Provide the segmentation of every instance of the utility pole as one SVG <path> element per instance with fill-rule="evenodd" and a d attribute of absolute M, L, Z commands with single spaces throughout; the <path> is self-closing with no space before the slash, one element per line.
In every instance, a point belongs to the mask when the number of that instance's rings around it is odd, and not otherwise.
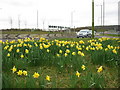
<path fill-rule="evenodd" d="M 105 1 L 103 0 L 103 29 L 104 29 L 105 19 Z M 103 36 L 104 34 L 104 30 L 103 31 Z"/>
<path fill-rule="evenodd" d="M 92 38 L 94 38 L 94 0 L 92 0 Z"/>
<path fill-rule="evenodd" d="M 103 1 L 103 27 L 104 25 L 105 21 L 104 23 L 105 19 L 105 4 L 104 0 Z"/>
<path fill-rule="evenodd" d="M 76 11 L 72 11 L 71 14 L 71 28 L 73 28 L 73 13 Z"/>
<path fill-rule="evenodd" d="M 11 17 L 10 18 L 10 22 L 11 28 L 12 30 L 12 26 L 13 22 Z"/>
<path fill-rule="evenodd" d="M 117 31 L 120 31 L 120 0 L 118 3 L 118 27 Z M 118 33 L 119 35 L 120 33 L 120 32 Z M 119 54 L 120 54 L 120 53 L 119 52 Z"/>
<path fill-rule="evenodd" d="M 44 30 L 44 19 L 43 21 L 43 32 Z"/>
<path fill-rule="evenodd" d="M 20 22 L 21 24 L 20 19 L 20 15 L 18 15 L 18 27 L 20 31 Z"/>
<path fill-rule="evenodd" d="M 101 7 L 101 27 L 102 25 L 102 5 L 100 5 Z"/>
<path fill-rule="evenodd" d="M 37 30 L 38 28 L 38 9 L 37 11 Z"/>

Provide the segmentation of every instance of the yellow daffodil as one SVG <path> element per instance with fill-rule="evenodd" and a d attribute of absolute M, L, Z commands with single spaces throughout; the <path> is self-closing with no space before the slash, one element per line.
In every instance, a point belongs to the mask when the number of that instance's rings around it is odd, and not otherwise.
<path fill-rule="evenodd" d="M 62 44 L 63 48 L 65 45 L 66 44 Z"/>
<path fill-rule="evenodd" d="M 77 48 L 78 50 L 82 50 L 82 48 Z"/>
<path fill-rule="evenodd" d="M 85 56 L 84 53 L 81 53 L 81 56 Z"/>
<path fill-rule="evenodd" d="M 16 51 L 17 53 L 21 51 L 19 50 L 18 48 Z"/>
<path fill-rule="evenodd" d="M 89 47 L 86 47 L 87 52 L 89 49 Z"/>
<path fill-rule="evenodd" d="M 47 75 L 46 78 L 47 81 L 50 81 L 50 76 Z"/>
<path fill-rule="evenodd" d="M 17 67 L 16 69 L 15 66 L 11 69 L 13 73 L 17 71 Z"/>
<path fill-rule="evenodd" d="M 85 65 L 82 65 L 81 67 L 84 71 L 85 69 Z"/>
<path fill-rule="evenodd" d="M 40 49 L 43 49 L 42 45 L 41 44 Z"/>
<path fill-rule="evenodd" d="M 68 49 L 66 49 L 66 53 L 70 53 L 70 50 Z"/>
<path fill-rule="evenodd" d="M 24 58 L 24 57 L 23 53 L 20 57 L 23 58 Z"/>
<path fill-rule="evenodd" d="M 76 55 L 76 52 L 72 52 L 72 55 Z"/>
<path fill-rule="evenodd" d="M 58 52 L 62 54 L 62 50 L 58 50 L 60 51 Z"/>
<path fill-rule="evenodd" d="M 24 43 L 23 46 L 27 46 L 28 45 Z"/>
<path fill-rule="evenodd" d="M 34 78 L 38 78 L 40 76 L 38 72 L 37 74 L 36 71 L 33 76 Z"/>
<path fill-rule="evenodd" d="M 30 49 L 32 46 L 33 45 L 29 45 Z"/>
<path fill-rule="evenodd" d="M 69 48 L 69 46 L 66 46 L 66 48 Z"/>
<path fill-rule="evenodd" d="M 50 51 L 48 48 L 47 50 L 48 54 Z"/>
<path fill-rule="evenodd" d="M 4 50 L 6 50 L 10 47 L 8 45 L 4 47 Z"/>
<path fill-rule="evenodd" d="M 80 75 L 80 74 L 77 70 L 76 72 L 76 76 L 79 77 Z"/>
<path fill-rule="evenodd" d="M 17 73 L 17 75 L 22 75 L 23 74 L 22 70 L 19 70 Z"/>
<path fill-rule="evenodd" d="M 103 67 L 101 66 L 100 66 L 97 71 L 99 73 L 103 71 Z"/>
<path fill-rule="evenodd" d="M 10 57 L 10 53 L 9 54 L 8 52 L 7 57 Z"/>
<path fill-rule="evenodd" d="M 64 53 L 65 57 L 69 54 L 65 53 L 65 55 Z"/>
<path fill-rule="evenodd" d="M 44 43 L 44 48 L 48 48 L 49 46 L 50 45 L 45 45 Z"/>
<path fill-rule="evenodd" d="M 117 54 L 117 51 L 114 49 L 111 51 L 116 54 Z"/>
<path fill-rule="evenodd" d="M 27 49 L 25 49 L 25 53 L 29 53 L 29 50 Z"/>
<path fill-rule="evenodd" d="M 75 45 L 71 44 L 70 46 L 73 47 Z"/>
<path fill-rule="evenodd" d="M 57 54 L 57 57 L 60 57 L 60 54 Z"/>
<path fill-rule="evenodd" d="M 80 44 L 84 44 L 84 41 L 82 40 L 79 41 Z"/>
<path fill-rule="evenodd" d="M 80 51 L 78 51 L 78 55 L 81 55 L 82 52 Z"/>
<path fill-rule="evenodd" d="M 105 48 L 105 51 L 109 50 L 107 49 L 109 48 Z"/>
<path fill-rule="evenodd" d="M 15 48 L 17 45 L 14 45 Z"/>
<path fill-rule="evenodd" d="M 23 73 L 23 75 L 27 76 L 27 71 L 24 70 Z"/>
<path fill-rule="evenodd" d="M 12 50 L 12 48 L 8 49 L 9 52 L 13 51 Z"/>

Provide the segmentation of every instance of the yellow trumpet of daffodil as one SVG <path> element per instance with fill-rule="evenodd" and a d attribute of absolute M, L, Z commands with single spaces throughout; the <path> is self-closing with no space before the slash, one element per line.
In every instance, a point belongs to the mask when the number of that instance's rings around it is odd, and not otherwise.
<path fill-rule="evenodd" d="M 15 66 L 11 69 L 13 73 L 17 71 L 17 67 L 16 69 Z"/>
<path fill-rule="evenodd" d="M 48 54 L 50 51 L 48 48 L 47 50 Z"/>
<path fill-rule="evenodd" d="M 8 49 L 9 52 L 13 51 L 12 50 L 12 48 Z"/>
<path fill-rule="evenodd" d="M 58 50 L 60 51 L 58 52 L 62 54 L 62 50 Z"/>
<path fill-rule="evenodd" d="M 24 70 L 23 73 L 23 75 L 27 76 L 27 71 Z"/>
<path fill-rule="evenodd" d="M 83 49 L 79 47 L 79 48 L 76 49 L 81 50 Z"/>
<path fill-rule="evenodd" d="M 57 54 L 57 57 L 60 57 L 60 54 Z"/>
<path fill-rule="evenodd" d="M 24 58 L 24 57 L 23 53 L 20 57 L 23 58 Z"/>
<path fill-rule="evenodd" d="M 50 76 L 47 75 L 46 78 L 47 81 L 50 81 Z"/>
<path fill-rule="evenodd" d="M 33 76 L 35 78 L 37 78 L 41 75 L 39 73 L 35 72 Z"/>
<path fill-rule="evenodd" d="M 17 53 L 21 51 L 19 50 L 18 48 L 16 51 Z"/>
<path fill-rule="evenodd" d="M 84 41 L 82 40 L 79 41 L 80 44 L 84 44 Z"/>
<path fill-rule="evenodd" d="M 85 56 L 84 53 L 81 53 L 81 56 Z"/>
<path fill-rule="evenodd" d="M 45 47 L 43 48 L 48 48 L 50 46 L 48 45 L 44 45 L 46 44 L 42 45 Z"/>
<path fill-rule="evenodd" d="M 40 45 L 40 49 L 43 49 L 42 45 Z"/>
<path fill-rule="evenodd" d="M 80 51 L 78 51 L 78 55 L 81 55 L 82 52 Z"/>
<path fill-rule="evenodd" d="M 97 71 L 99 73 L 103 71 L 103 67 L 101 66 L 100 66 Z"/>
<path fill-rule="evenodd" d="M 77 70 L 76 72 L 76 76 L 79 77 L 81 75 Z"/>
<path fill-rule="evenodd" d="M 69 55 L 66 53 L 63 55 L 66 57 Z"/>
<path fill-rule="evenodd" d="M 89 47 L 86 47 L 87 52 L 89 49 Z"/>
<path fill-rule="evenodd" d="M 105 48 L 105 51 L 109 50 L 107 49 L 109 48 Z"/>
<path fill-rule="evenodd" d="M 7 57 L 10 57 L 10 53 L 9 54 L 8 52 Z"/>
<path fill-rule="evenodd" d="M 19 70 L 17 73 L 17 75 L 22 75 L 23 74 L 22 70 Z"/>
<path fill-rule="evenodd" d="M 81 67 L 84 71 L 85 69 L 85 65 L 82 65 Z"/>
<path fill-rule="evenodd" d="M 66 48 L 69 48 L 69 46 L 66 46 Z"/>
<path fill-rule="evenodd" d="M 8 45 L 4 47 L 4 50 L 6 50 L 10 47 Z"/>
<path fill-rule="evenodd" d="M 66 49 L 66 53 L 70 53 L 70 50 L 68 49 Z"/>
<path fill-rule="evenodd" d="M 76 52 L 72 52 L 72 55 L 76 55 Z"/>
<path fill-rule="evenodd" d="M 25 53 L 29 53 L 29 50 L 27 49 L 25 49 Z"/>
<path fill-rule="evenodd" d="M 116 54 L 117 54 L 117 51 L 114 49 L 111 51 Z"/>
<path fill-rule="evenodd" d="M 75 45 L 71 44 L 70 46 L 73 47 Z"/>

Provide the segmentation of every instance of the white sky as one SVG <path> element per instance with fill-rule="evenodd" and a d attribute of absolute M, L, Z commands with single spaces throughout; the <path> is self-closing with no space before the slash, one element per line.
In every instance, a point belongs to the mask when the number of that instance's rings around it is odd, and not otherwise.
<path fill-rule="evenodd" d="M 9 28 L 11 28 L 10 23 L 10 18 L 12 18 L 13 22 L 13 28 L 18 28 L 18 16 L 20 16 L 21 24 L 21 28 L 25 28 L 25 21 L 27 24 L 27 28 L 36 28 L 37 26 L 37 9 L 39 12 L 39 28 L 43 29 L 43 20 L 44 22 L 44 28 L 48 29 L 47 28 L 48 25 L 53 25 L 70 27 L 71 25 L 71 14 L 73 11 L 73 26 L 78 27 L 87 26 L 91 26 L 92 18 L 91 20 L 92 14 L 92 0 L 0 0 L 0 29 Z M 105 25 L 118 25 L 118 1 L 120 1 L 120 0 L 105 0 Z M 93 0 L 95 1 L 95 25 L 100 25 L 101 23 L 101 10 L 100 6 L 96 6 L 97 5 L 101 5 L 103 1 L 104 0 Z"/>

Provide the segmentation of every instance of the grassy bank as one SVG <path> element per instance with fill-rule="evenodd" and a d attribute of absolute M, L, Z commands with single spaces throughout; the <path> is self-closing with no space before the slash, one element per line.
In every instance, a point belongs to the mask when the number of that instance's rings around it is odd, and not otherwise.
<path fill-rule="evenodd" d="M 120 34 L 100 34 L 100 36 L 104 36 L 102 35 L 107 36 L 118 37 L 120 37 Z"/>
<path fill-rule="evenodd" d="M 12 41 L 0 42 L 1 44 L 2 42 L 2 54 L 3 52 L 2 59 L 3 59 L 2 63 L 4 67 L 2 68 L 3 80 L 3 88 L 115 88 L 119 87 L 118 78 L 118 67 L 119 67 L 118 63 L 120 55 L 119 52 L 120 48 L 119 46 L 120 42 L 120 38 L 110 38 L 88 39 L 86 38 L 80 39 L 75 38 L 69 39 L 49 40 L 42 38 L 40 38 L 40 40 L 28 39 L 30 38 L 23 40 L 22 39 L 18 39 L 18 41 Z"/>

